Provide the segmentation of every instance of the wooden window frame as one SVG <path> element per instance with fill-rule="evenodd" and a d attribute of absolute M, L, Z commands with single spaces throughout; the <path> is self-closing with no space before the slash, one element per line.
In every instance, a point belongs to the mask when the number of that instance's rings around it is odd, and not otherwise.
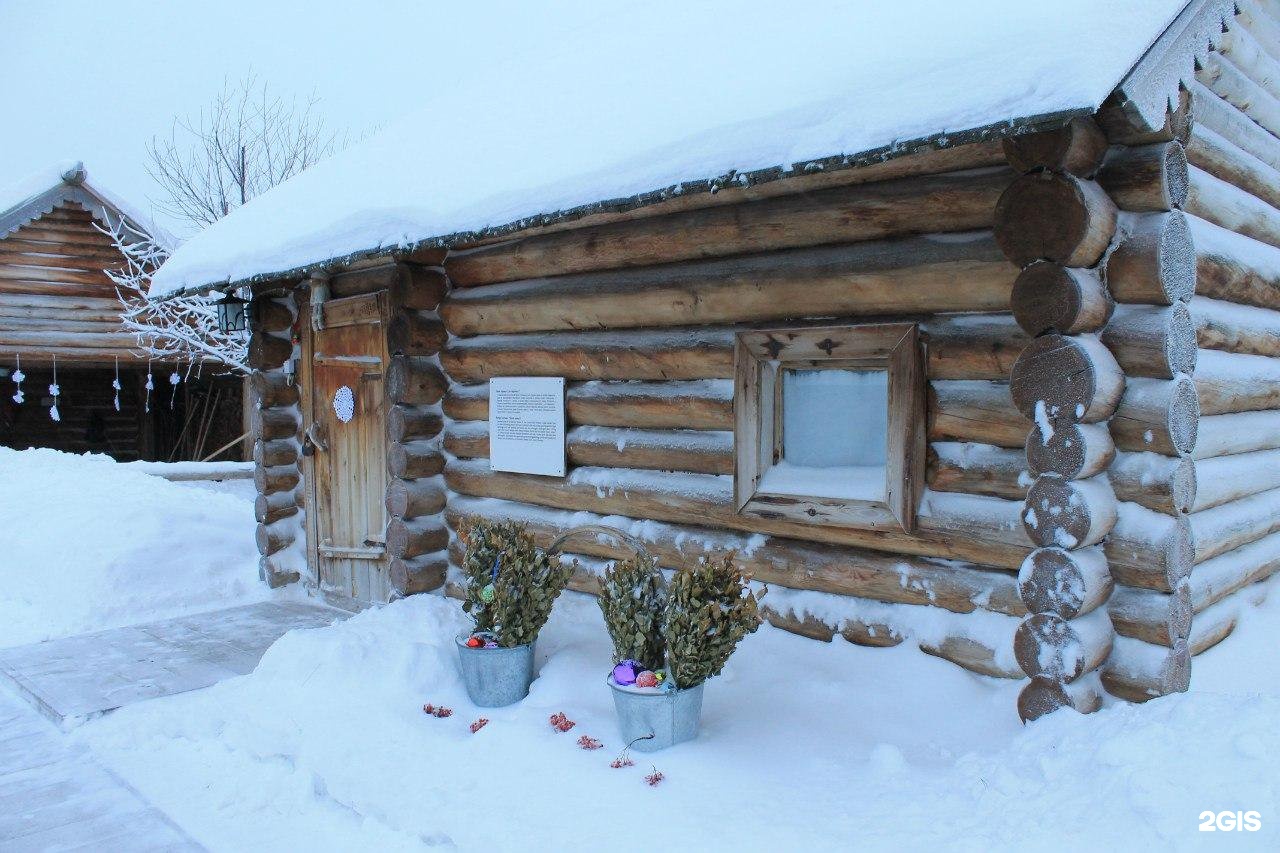
<path fill-rule="evenodd" d="M 924 342 L 915 323 L 895 323 L 738 331 L 735 344 L 734 502 L 740 515 L 864 529 L 913 531 L 924 481 L 926 447 Z M 842 369 L 885 370 L 888 374 L 888 436 L 885 500 L 879 501 L 766 493 L 759 490 L 760 480 L 782 454 L 781 372 L 790 369 Z"/>

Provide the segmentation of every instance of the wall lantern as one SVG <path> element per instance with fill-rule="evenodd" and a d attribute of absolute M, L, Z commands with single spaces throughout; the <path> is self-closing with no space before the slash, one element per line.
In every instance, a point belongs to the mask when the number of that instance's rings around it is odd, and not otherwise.
<path fill-rule="evenodd" d="M 218 330 L 222 333 L 245 331 L 249 326 L 250 303 L 229 292 L 220 300 L 216 302 Z"/>

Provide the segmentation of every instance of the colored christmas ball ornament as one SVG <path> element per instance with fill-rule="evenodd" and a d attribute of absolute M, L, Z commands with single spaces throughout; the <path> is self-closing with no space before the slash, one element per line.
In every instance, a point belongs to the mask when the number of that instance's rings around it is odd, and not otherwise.
<path fill-rule="evenodd" d="M 656 688 L 660 682 L 654 672 L 646 670 L 638 674 L 635 679 L 635 686 L 645 688 Z"/>
<path fill-rule="evenodd" d="M 493 584 L 489 584 L 481 589 L 479 596 L 481 601 L 486 604 L 493 602 L 496 594 L 495 588 Z"/>
<path fill-rule="evenodd" d="M 465 641 L 465 645 L 469 648 L 480 648 L 484 646 L 484 641 L 478 637 L 472 636 Z"/>
<path fill-rule="evenodd" d="M 632 660 L 623 660 L 614 667 L 612 675 L 615 683 L 624 686 L 629 686 L 635 684 L 637 675 L 644 670 L 643 666 L 636 661 Z"/>

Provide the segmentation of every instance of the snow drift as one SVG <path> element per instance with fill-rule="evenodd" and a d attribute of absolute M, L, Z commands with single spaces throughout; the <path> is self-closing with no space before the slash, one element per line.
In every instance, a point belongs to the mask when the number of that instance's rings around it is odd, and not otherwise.
<path fill-rule="evenodd" d="M 168 481 L 100 455 L 79 456 L 46 449 L 16 451 L 0 447 L 0 527 L 4 532 L 3 556 L 0 560 L 0 645 L 15 645 L 104 628 L 143 622 L 261 599 L 267 594 L 258 580 L 252 496 Z"/>

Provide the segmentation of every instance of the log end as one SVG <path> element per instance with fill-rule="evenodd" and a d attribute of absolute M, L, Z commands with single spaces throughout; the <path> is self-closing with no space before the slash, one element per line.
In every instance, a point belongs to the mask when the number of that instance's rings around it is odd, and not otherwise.
<path fill-rule="evenodd" d="M 1021 267 L 1038 260 L 1049 260 L 1071 267 L 1091 267 L 1102 257 L 1114 233 L 1117 221 L 1117 210 L 1114 204 L 1097 185 L 1072 176 L 1041 170 L 1020 177 L 1007 188 L 997 203 L 995 215 L 995 238 L 1007 257 Z"/>

